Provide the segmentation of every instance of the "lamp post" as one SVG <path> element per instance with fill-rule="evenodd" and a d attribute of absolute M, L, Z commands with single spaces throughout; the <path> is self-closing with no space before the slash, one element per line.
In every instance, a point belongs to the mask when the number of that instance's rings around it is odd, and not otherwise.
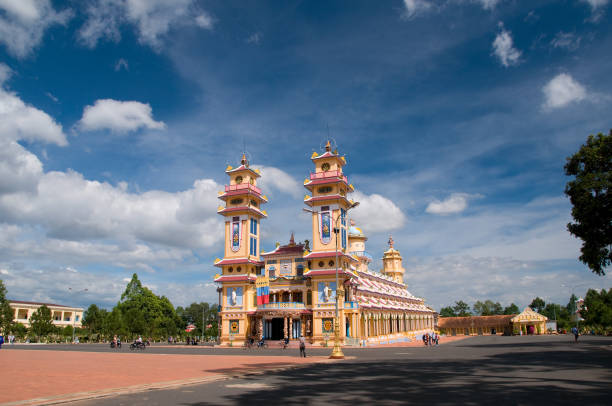
<path fill-rule="evenodd" d="M 335 244 L 335 268 L 336 285 L 335 312 L 334 335 L 334 347 L 330 356 L 331 359 L 344 359 L 344 355 L 341 348 L 340 337 L 339 303 L 339 296 L 345 292 L 339 285 L 339 265 L 338 244 L 340 229 L 337 222 L 341 219 L 341 215 L 339 212 L 334 222 Z M 360 202 L 354 202 L 347 208 L 346 212 L 358 206 Z M 302 209 L 305 211 L 314 214 L 318 214 L 317 212 L 304 208 Z"/>
<path fill-rule="evenodd" d="M 73 310 L 72 319 L 73 323 L 72 338 L 72 343 L 76 342 L 75 341 L 75 327 L 76 315 L 76 311 Z M 68 289 L 73 295 L 81 293 L 86 292 L 89 290 L 86 288 L 80 290 L 74 291 L 70 286 Z"/>

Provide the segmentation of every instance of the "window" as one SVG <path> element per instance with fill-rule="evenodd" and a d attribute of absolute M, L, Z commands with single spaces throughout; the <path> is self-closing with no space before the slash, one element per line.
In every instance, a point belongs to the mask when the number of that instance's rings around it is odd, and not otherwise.
<path fill-rule="evenodd" d="M 299 263 L 301 263 L 305 261 L 304 258 L 296 258 L 295 257 L 294 262 Z"/>
<path fill-rule="evenodd" d="M 347 238 L 346 229 L 344 228 L 342 228 L 342 248 L 345 249 L 346 249 L 347 243 Z"/>
<path fill-rule="evenodd" d="M 277 262 L 277 260 L 269 260 L 268 259 L 267 264 L 276 264 Z"/>
<path fill-rule="evenodd" d="M 346 224 L 346 216 L 347 212 L 346 210 L 341 208 L 341 223 L 344 227 Z"/>
<path fill-rule="evenodd" d="M 258 203 L 254 200 L 250 200 L 251 206 L 257 207 L 258 205 Z"/>
<path fill-rule="evenodd" d="M 230 204 L 235 205 L 237 205 L 243 203 L 243 199 L 239 198 L 234 199 L 230 200 Z"/>
<path fill-rule="evenodd" d="M 331 193 L 332 191 L 332 187 L 330 186 L 322 186 L 324 187 L 320 187 L 316 190 L 318 190 L 318 193 L 323 194 Z"/>
<path fill-rule="evenodd" d="M 311 304 L 312 306 L 312 292 L 313 291 L 309 290 L 308 289 L 306 298 L 307 302 L 306 304 L 310 306 Z"/>
<path fill-rule="evenodd" d="M 250 233 L 254 235 L 257 235 L 257 220 L 255 219 L 250 219 Z"/>
<path fill-rule="evenodd" d="M 229 273 L 232 273 L 233 271 L 233 267 L 229 267 L 228 270 Z"/>
<path fill-rule="evenodd" d="M 297 275 L 299 276 L 303 276 L 304 270 L 304 269 L 303 265 L 298 265 L 297 268 Z"/>
<path fill-rule="evenodd" d="M 257 238 L 255 237 L 250 237 L 250 255 L 256 256 L 257 254 Z"/>

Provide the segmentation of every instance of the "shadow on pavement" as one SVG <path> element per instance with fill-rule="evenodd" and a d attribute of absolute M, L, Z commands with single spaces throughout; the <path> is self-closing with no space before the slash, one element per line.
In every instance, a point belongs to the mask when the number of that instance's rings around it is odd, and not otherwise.
<path fill-rule="evenodd" d="M 469 360 L 420 359 L 416 360 L 402 359 L 374 362 L 343 362 L 335 364 L 319 364 L 267 375 L 265 388 L 248 391 L 244 393 L 224 396 L 224 404 L 280 404 L 284 405 L 327 404 L 335 403 L 340 405 L 413 403 L 422 404 L 536 404 L 609 404 L 612 394 L 611 376 L 612 352 L 605 350 L 595 351 L 549 350 L 525 352 L 505 352 Z M 184 404 L 203 406 L 206 402 Z"/>

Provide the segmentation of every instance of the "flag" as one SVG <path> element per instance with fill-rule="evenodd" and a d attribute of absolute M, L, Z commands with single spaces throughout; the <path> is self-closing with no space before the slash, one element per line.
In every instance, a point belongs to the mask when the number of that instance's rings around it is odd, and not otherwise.
<path fill-rule="evenodd" d="M 269 278 L 266 276 L 258 276 L 256 280 L 257 298 L 257 306 L 269 303 Z"/>

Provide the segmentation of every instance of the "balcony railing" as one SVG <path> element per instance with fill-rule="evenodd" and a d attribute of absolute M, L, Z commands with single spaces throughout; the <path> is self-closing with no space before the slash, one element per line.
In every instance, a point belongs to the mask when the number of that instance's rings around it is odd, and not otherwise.
<path fill-rule="evenodd" d="M 257 194 L 261 194 L 261 190 L 257 187 L 248 183 L 243 183 L 239 184 L 231 185 L 226 185 L 225 188 L 225 192 L 235 191 L 248 189 L 253 191 L 257 193 Z"/>
<path fill-rule="evenodd" d="M 263 304 L 258 306 L 258 308 L 269 309 L 304 309 L 305 307 L 304 303 L 302 302 L 273 302 L 275 303 L 270 302 L 272 303 Z"/>
<path fill-rule="evenodd" d="M 358 306 L 358 302 L 345 301 L 344 304 L 344 308 L 347 309 L 356 309 L 360 306 Z"/>
<path fill-rule="evenodd" d="M 358 257 L 363 257 L 367 258 L 371 260 L 373 259 L 371 255 L 365 251 L 353 251 L 348 253 L 351 255 L 354 255 Z"/>
<path fill-rule="evenodd" d="M 310 173 L 310 180 L 327 179 L 325 178 L 341 177 L 344 181 L 344 182 L 348 183 L 348 180 L 346 176 L 342 175 L 340 171 L 338 170 L 334 170 L 330 171 L 313 173 Z"/>

